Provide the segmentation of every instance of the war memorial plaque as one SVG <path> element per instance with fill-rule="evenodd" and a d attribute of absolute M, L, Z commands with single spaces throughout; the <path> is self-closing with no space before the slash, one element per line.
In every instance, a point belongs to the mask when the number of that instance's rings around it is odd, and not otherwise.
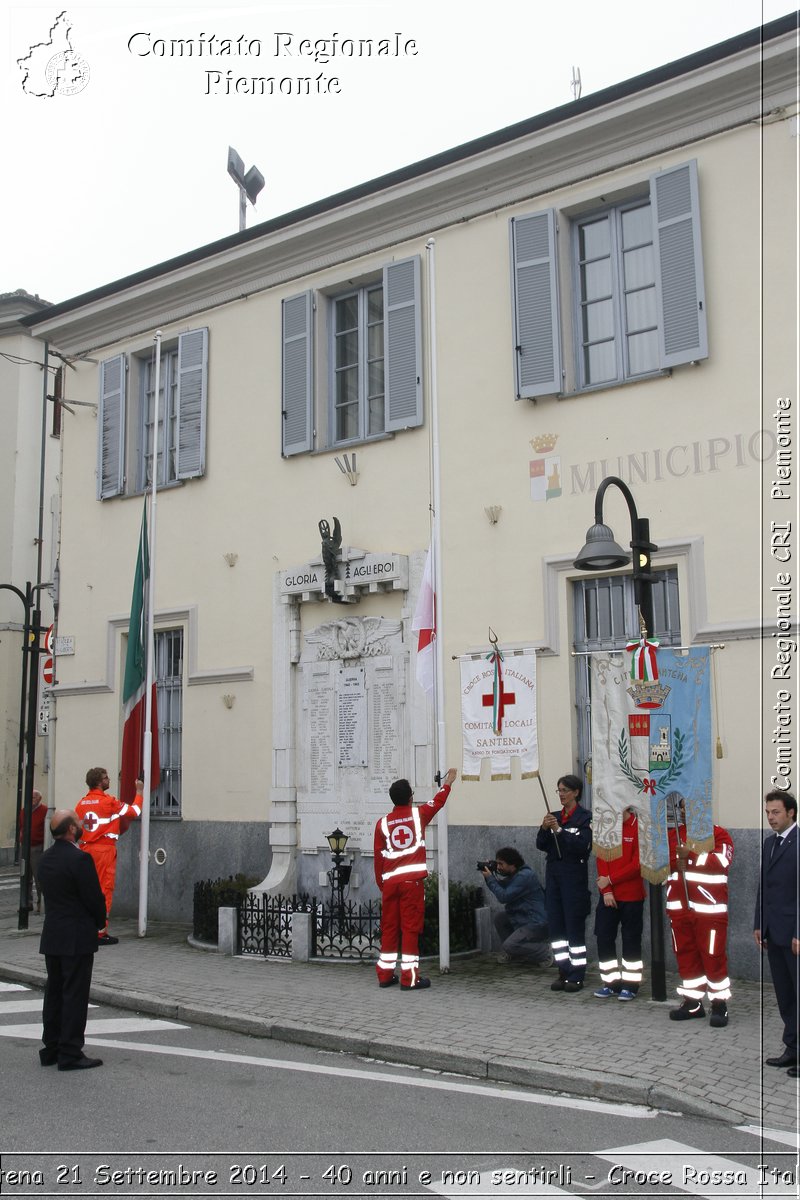
<path fill-rule="evenodd" d="M 367 699 L 364 667 L 341 666 L 338 672 L 336 691 L 336 708 L 337 758 L 339 767 L 367 767 Z"/>

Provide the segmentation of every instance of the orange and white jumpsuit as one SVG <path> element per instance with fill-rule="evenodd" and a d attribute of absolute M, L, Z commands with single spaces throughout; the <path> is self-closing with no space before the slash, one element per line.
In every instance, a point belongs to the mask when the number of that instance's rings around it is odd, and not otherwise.
<path fill-rule="evenodd" d="M 401 985 L 414 987 L 419 975 L 419 939 L 424 923 L 424 880 L 427 876 L 424 830 L 436 814 L 445 804 L 451 789 L 446 783 L 432 800 L 421 806 L 399 805 L 376 823 L 374 837 L 374 863 L 375 877 L 382 894 L 381 949 L 376 968 L 379 982 L 387 983 L 393 978 L 402 939 L 402 950 L 400 979 Z"/>
<path fill-rule="evenodd" d="M 93 789 L 78 802 L 75 811 L 83 825 L 83 831 L 79 844 L 81 849 L 92 855 L 106 903 L 106 918 L 110 915 L 115 883 L 118 839 L 131 820 L 141 815 L 142 796 L 137 794 L 131 804 L 126 804 L 99 789 Z M 103 937 L 107 932 L 107 921 L 105 927 L 97 935 Z"/>
<path fill-rule="evenodd" d="M 724 828 L 713 826 L 714 847 L 712 851 L 688 855 L 683 873 L 678 871 L 676 831 L 672 828 L 668 831 L 671 872 L 667 882 L 666 908 L 671 923 L 673 943 L 682 984 L 676 989 L 681 996 L 701 1002 L 707 991 L 709 1000 L 728 1000 L 731 994 L 726 949 L 728 922 L 728 874 L 734 851 L 731 835 Z M 681 844 L 686 840 L 686 830 L 682 825 L 679 830 Z"/>

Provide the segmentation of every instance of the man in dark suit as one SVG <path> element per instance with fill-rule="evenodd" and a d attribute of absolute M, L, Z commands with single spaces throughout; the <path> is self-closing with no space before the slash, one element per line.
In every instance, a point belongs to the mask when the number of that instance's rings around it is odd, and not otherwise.
<path fill-rule="evenodd" d="M 106 923 L 105 901 L 93 859 L 76 845 L 82 833 L 82 826 L 75 812 L 59 810 L 53 814 L 50 827 L 55 842 L 43 855 L 39 866 L 38 883 L 45 900 L 45 915 L 39 950 L 45 957 L 47 976 L 43 1008 L 43 1048 L 38 1052 L 43 1066 L 58 1064 L 58 1070 L 77 1070 L 102 1066 L 102 1060 L 85 1056 L 83 1050 L 94 956 L 98 943 L 98 932 Z"/>
<path fill-rule="evenodd" d="M 765 796 L 766 816 L 774 835 L 766 840 L 762 849 L 762 867 L 754 920 L 754 935 L 757 945 L 762 949 L 766 947 L 779 1010 L 784 1023 L 784 1049 L 781 1055 L 766 1059 L 767 1065 L 788 1069 L 789 1076 L 798 1077 L 798 979 L 800 975 L 800 931 L 798 925 L 798 847 L 797 801 L 790 793 L 776 789 Z"/>

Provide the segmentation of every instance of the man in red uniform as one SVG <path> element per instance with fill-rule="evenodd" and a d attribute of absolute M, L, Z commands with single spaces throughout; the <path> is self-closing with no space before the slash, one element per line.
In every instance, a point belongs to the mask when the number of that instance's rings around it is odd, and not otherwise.
<path fill-rule="evenodd" d="M 685 809 L 682 799 L 679 808 L 679 827 L 668 830 L 671 873 L 667 882 L 667 909 L 672 929 L 673 944 L 681 980 L 677 992 L 685 998 L 679 1008 L 670 1011 L 670 1019 L 679 1021 L 706 1017 L 702 999 L 707 992 L 711 1005 L 710 1026 L 723 1028 L 728 1022 L 727 1002 L 731 995 L 726 948 L 728 921 L 728 873 L 733 856 L 733 842 L 730 834 L 720 826 L 713 826 L 714 846 L 712 851 L 697 854 L 686 845 Z"/>
<path fill-rule="evenodd" d="M 394 782 L 388 791 L 395 808 L 376 823 L 374 838 L 374 866 L 376 881 L 382 893 L 381 950 L 376 969 L 380 987 L 389 987 L 399 982 L 395 971 L 401 939 L 402 943 L 400 982 L 401 990 L 420 990 L 430 987 L 430 980 L 419 976 L 418 942 L 424 921 L 424 880 L 427 876 L 424 830 L 438 811 L 444 806 L 457 773 L 451 768 L 445 776 L 441 790 L 427 804 L 417 807 L 412 805 L 413 792 L 408 781 L 403 779 Z"/>
<path fill-rule="evenodd" d="M 595 929 L 601 985 L 593 994 L 600 998 L 617 997 L 621 1002 L 635 999 L 641 984 L 643 970 L 642 947 L 643 914 L 645 890 L 641 875 L 638 834 L 638 819 L 633 809 L 627 809 L 624 815 L 622 830 L 622 853 L 620 857 L 607 861 L 597 858 L 597 884 L 600 895 L 595 917 Z M 616 951 L 617 931 L 621 928 L 622 945 L 621 966 Z"/>
<path fill-rule="evenodd" d="M 98 933 L 98 945 L 113 945 L 118 943 L 118 939 L 109 935 L 107 921 L 110 914 L 115 882 L 117 854 L 117 841 L 132 820 L 141 815 L 143 780 L 137 779 L 135 784 L 136 794 L 132 804 L 126 804 L 114 797 L 106 794 L 110 782 L 107 770 L 103 768 L 92 768 L 86 774 L 86 784 L 90 790 L 78 803 L 75 810 L 84 829 L 79 844 L 81 849 L 89 853 L 94 860 L 106 904 L 106 926 Z"/>

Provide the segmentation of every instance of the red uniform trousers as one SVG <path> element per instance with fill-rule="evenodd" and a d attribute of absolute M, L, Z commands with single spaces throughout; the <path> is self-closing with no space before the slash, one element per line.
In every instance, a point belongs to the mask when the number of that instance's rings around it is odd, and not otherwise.
<path fill-rule="evenodd" d="M 381 950 L 376 969 L 379 983 L 388 983 L 394 974 L 401 942 L 402 946 L 400 981 L 403 986 L 415 986 L 419 973 L 419 939 L 424 923 L 424 878 L 412 879 L 400 875 L 386 879 L 382 891 Z"/>
<path fill-rule="evenodd" d="M 106 903 L 106 919 L 110 914 L 115 884 L 117 856 L 117 847 L 116 842 L 105 838 L 87 844 L 81 848 L 93 858 L 100 884 Z M 108 932 L 107 920 L 106 927 L 98 932 L 98 936 L 102 937 Z"/>
<path fill-rule="evenodd" d="M 681 981 L 677 989 L 679 994 L 692 1000 L 702 1000 L 707 991 L 710 1000 L 728 1000 L 731 994 L 726 949 L 728 923 L 727 914 L 699 914 L 676 911 L 670 913 L 673 944 Z"/>

